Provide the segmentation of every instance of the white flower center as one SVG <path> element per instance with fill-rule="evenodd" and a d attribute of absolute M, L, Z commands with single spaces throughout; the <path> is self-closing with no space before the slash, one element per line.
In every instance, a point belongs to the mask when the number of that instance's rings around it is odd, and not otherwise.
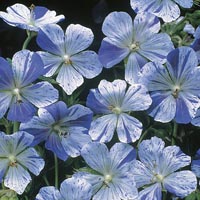
<path fill-rule="evenodd" d="M 18 88 L 14 88 L 12 92 L 14 96 L 15 94 L 17 102 L 17 103 L 21 103 L 22 102 L 22 98 L 20 93 L 20 89 Z"/>
<path fill-rule="evenodd" d="M 53 126 L 52 124 L 52 131 L 56 133 L 61 137 L 67 137 L 69 135 L 69 131 L 68 133 L 67 127 L 62 127 L 58 124 L 54 124 Z"/>
<path fill-rule="evenodd" d="M 172 95 L 175 99 L 178 98 L 179 93 L 181 89 L 179 85 L 175 85 L 172 89 Z"/>
<path fill-rule="evenodd" d="M 106 174 L 104 177 L 104 181 L 107 185 L 108 184 L 112 181 L 112 176 L 110 174 Z"/>
<path fill-rule="evenodd" d="M 134 52 L 135 50 L 136 52 L 139 48 L 139 42 L 135 42 L 133 43 L 129 46 L 129 49 Z"/>
<path fill-rule="evenodd" d="M 13 155 L 9 155 L 8 158 L 10 162 L 9 161 L 9 166 L 13 167 L 17 165 L 16 157 Z"/>
<path fill-rule="evenodd" d="M 72 64 L 72 60 L 71 62 L 70 57 L 69 55 L 64 55 L 63 58 L 64 63 L 70 65 L 68 64 Z"/>
<path fill-rule="evenodd" d="M 156 180 L 156 181 L 161 183 L 164 179 L 164 177 L 162 175 L 158 174 L 156 176 L 155 174 Z"/>
<path fill-rule="evenodd" d="M 107 108 L 113 112 L 113 113 L 118 115 L 121 114 L 122 111 L 120 107 L 117 106 L 115 107 L 111 105 L 112 106 L 110 106 Z"/>

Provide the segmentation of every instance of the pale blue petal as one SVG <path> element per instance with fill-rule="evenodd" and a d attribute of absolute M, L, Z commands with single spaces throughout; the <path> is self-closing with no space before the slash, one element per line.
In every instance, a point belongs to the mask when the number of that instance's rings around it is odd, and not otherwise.
<path fill-rule="evenodd" d="M 84 80 L 81 74 L 76 71 L 71 65 L 63 65 L 60 70 L 56 79 L 56 80 L 65 92 L 69 95 L 71 95 L 77 88 L 83 84 Z"/>
<path fill-rule="evenodd" d="M 92 186 L 84 179 L 80 178 L 76 178 L 72 177 L 67 179 L 62 182 L 60 188 L 60 192 L 64 200 L 87 200 L 91 199 L 92 193 Z"/>
<path fill-rule="evenodd" d="M 70 56 L 82 51 L 89 47 L 93 41 L 94 37 L 92 30 L 88 28 L 78 24 L 70 24 L 67 28 L 65 34 L 65 44 L 66 54 Z"/>
<path fill-rule="evenodd" d="M 122 143 L 116 143 L 111 147 L 110 152 L 110 156 L 112 161 L 112 165 L 118 168 L 125 164 L 126 163 L 130 163 L 131 161 L 136 159 L 136 152 L 135 150 L 131 145 Z"/>
<path fill-rule="evenodd" d="M 140 54 L 151 61 L 154 61 L 162 63 L 162 64 L 166 62 L 166 58 L 169 52 L 173 50 L 174 48 L 173 44 L 169 36 L 165 33 L 161 33 L 159 34 L 155 34 L 145 38 L 144 40 L 140 45 L 138 52 Z"/>
<path fill-rule="evenodd" d="M 132 84 L 128 89 L 123 100 L 122 107 L 121 107 L 123 111 L 127 112 L 130 111 L 139 111 L 148 109 L 152 102 L 152 101 L 149 95 L 146 87 L 140 84 Z M 142 98 L 142 102 L 141 104 L 141 100 Z"/>
<path fill-rule="evenodd" d="M 194 118 L 192 119 L 191 123 L 196 126 L 200 126 L 200 109 L 198 109 L 196 114 Z"/>
<path fill-rule="evenodd" d="M 75 55 L 70 58 L 71 61 L 73 66 L 77 71 L 78 72 L 84 77 L 88 78 L 89 79 L 93 78 L 100 74 L 102 70 L 102 66 L 99 60 L 97 54 L 93 51 L 84 51 L 77 54 Z"/>
<path fill-rule="evenodd" d="M 9 168 L 4 180 L 4 185 L 9 188 L 15 191 L 19 194 L 22 194 L 27 186 L 30 182 L 31 181 L 31 177 L 29 173 L 20 165 L 17 165 L 17 167 L 9 167 Z"/>
<path fill-rule="evenodd" d="M 195 52 L 192 48 L 188 47 L 180 47 L 176 49 L 172 51 L 171 51 L 167 57 L 167 60 L 173 69 L 175 77 L 180 80 L 184 80 L 187 76 L 188 73 L 191 73 L 191 70 L 198 65 L 198 60 Z"/>
<path fill-rule="evenodd" d="M 0 118 L 2 118 L 5 114 L 9 107 L 12 99 L 12 95 L 8 93 L 4 92 L 6 93 L 4 93 L 0 91 Z"/>
<path fill-rule="evenodd" d="M 183 170 L 185 171 L 182 171 L 170 174 L 170 175 L 165 178 L 163 184 L 164 188 L 170 192 L 171 193 L 181 198 L 183 198 L 190 194 L 191 193 L 196 190 L 197 186 L 197 181 L 196 177 L 194 173 L 188 170 Z"/>
<path fill-rule="evenodd" d="M 117 125 L 117 131 L 118 137 L 120 141 L 121 142 L 128 143 L 137 141 L 140 137 L 142 132 L 142 123 L 140 121 L 133 117 L 125 113 L 121 113 L 118 118 Z"/>
<path fill-rule="evenodd" d="M 0 183 L 4 182 L 3 181 L 3 178 L 6 172 L 9 165 L 9 159 L 5 158 L 0 158 Z M 1 145 L 0 147 L 0 152 L 1 150 Z"/>
<path fill-rule="evenodd" d="M 8 154 L 10 153 L 10 149 L 9 148 L 10 144 L 9 139 L 5 139 L 10 137 L 8 135 L 7 137 L 5 133 L 0 131 L 0 157 L 3 158 L 7 158 Z"/>
<path fill-rule="evenodd" d="M 68 156 L 68 154 L 67 153 L 63 147 L 62 142 L 61 144 L 61 139 L 58 135 L 57 133 L 51 133 L 48 138 L 45 144 L 45 148 L 54 152 L 56 155 L 58 157 L 64 161 L 67 160 Z"/>
<path fill-rule="evenodd" d="M 8 60 L 7 62 L 4 58 L 0 57 L 0 90 L 9 89 L 13 86 L 14 86 L 14 81 L 12 69 L 8 62 Z"/>
<path fill-rule="evenodd" d="M 12 66 L 16 87 L 20 87 L 25 86 L 31 83 L 37 79 L 40 76 L 44 74 L 44 65 L 40 57 L 37 53 L 31 52 L 28 50 L 24 50 L 17 52 L 13 57 L 12 62 Z"/>
<path fill-rule="evenodd" d="M 99 55 L 99 59 L 105 68 L 110 68 L 119 63 L 128 55 L 130 51 L 129 48 L 123 47 L 125 48 L 118 47 L 115 45 L 110 43 L 113 42 L 108 39 L 110 38 L 104 38 L 102 41 L 98 54 Z"/>
<path fill-rule="evenodd" d="M 85 134 L 84 133 L 82 130 L 83 128 L 76 127 L 72 127 L 70 128 L 69 129 L 67 135 L 68 133 L 68 135 L 61 137 L 61 143 L 65 151 L 69 155 L 72 157 L 76 157 L 80 155 L 80 152 L 83 146 L 88 143 L 91 142 L 91 139 L 89 135 Z"/>
<path fill-rule="evenodd" d="M 109 104 L 100 93 L 98 89 L 91 89 L 87 98 L 87 99 L 86 103 L 87 107 L 91 108 L 94 113 L 97 114 L 107 114 L 111 113 L 111 110 L 109 110 Z"/>
<path fill-rule="evenodd" d="M 42 107 L 44 107 L 56 102 L 58 99 L 58 90 L 53 87 L 49 82 L 43 81 L 45 82 L 41 82 L 34 84 L 36 85 L 29 86 L 25 88 L 23 88 L 22 93 L 22 95 L 34 105 L 39 108 Z"/>
<path fill-rule="evenodd" d="M 106 17 L 103 23 L 102 28 L 103 33 L 108 37 L 112 44 L 122 48 L 127 47 L 132 43 L 133 28 L 133 24 L 132 19 L 128 13 L 124 12 L 112 12 Z"/>
<path fill-rule="evenodd" d="M 144 140 L 140 143 L 139 148 L 138 154 L 141 161 L 141 162 L 145 164 L 145 166 L 149 168 L 150 169 L 154 169 L 154 166 L 157 162 L 158 164 L 160 160 L 159 160 L 165 145 L 166 144 L 162 141 L 163 140 L 155 136 L 148 140 Z"/>
<path fill-rule="evenodd" d="M 193 160 L 191 166 L 192 173 L 193 171 L 197 177 L 200 178 L 200 159 L 198 160 Z"/>
<path fill-rule="evenodd" d="M 34 115 L 36 111 L 36 109 L 34 105 L 33 105 L 29 102 L 24 99 L 23 100 L 22 102 L 18 102 L 14 100 L 10 106 L 10 108 L 8 112 L 7 119 L 9 119 L 11 121 L 26 122 L 30 120 Z"/>
<path fill-rule="evenodd" d="M 138 13 L 134 19 L 134 32 L 136 41 L 141 38 L 141 34 L 143 35 L 145 31 L 147 33 L 145 34 L 154 33 L 158 33 L 160 30 L 160 22 L 158 18 L 154 15 L 146 12 L 147 13 Z"/>
<path fill-rule="evenodd" d="M 155 183 L 157 184 L 153 184 L 153 185 L 148 187 L 144 189 L 140 192 L 139 193 L 139 199 L 142 200 L 162 200 L 162 188 L 160 183 Z"/>
<path fill-rule="evenodd" d="M 165 147 L 163 151 L 162 158 L 161 156 L 162 161 L 160 161 L 159 166 L 159 167 L 161 170 L 160 174 L 167 174 L 167 175 L 180 169 L 186 166 L 190 165 L 191 161 L 191 160 L 190 156 L 188 156 L 182 152 L 180 148 L 176 146 L 167 146 L 169 147 Z"/>
<path fill-rule="evenodd" d="M 42 187 L 37 195 L 35 200 L 64 200 L 61 197 L 60 192 L 53 186 L 49 186 L 45 187 Z"/>
<path fill-rule="evenodd" d="M 63 62 L 63 58 L 59 56 L 46 52 L 38 51 L 40 52 L 37 52 L 40 56 L 41 57 L 44 64 L 44 74 L 45 72 L 44 76 L 49 77 L 50 77 L 54 75 L 56 71 Z"/>
<path fill-rule="evenodd" d="M 169 122 L 173 119 L 174 119 L 176 112 L 177 105 L 176 103 L 176 99 L 170 94 L 166 94 L 166 92 L 162 92 L 162 93 L 158 91 L 152 94 L 151 95 L 152 100 L 152 104 L 149 109 L 148 112 L 150 116 L 154 117 L 154 118 L 155 121 L 159 121 L 164 123 Z"/>
<path fill-rule="evenodd" d="M 117 125 L 117 115 L 113 114 L 109 114 L 98 118 L 93 121 L 92 120 L 91 126 L 89 132 L 90 137 L 91 135 L 92 140 L 98 141 L 101 142 L 109 142 L 112 138 Z"/>
<path fill-rule="evenodd" d="M 120 80 L 118 79 L 111 82 L 105 80 L 101 80 L 101 82 L 99 84 L 98 89 L 100 93 L 108 104 L 112 107 L 118 107 L 120 108 L 122 104 L 125 94 L 127 86 L 126 82 L 124 80 Z"/>
<path fill-rule="evenodd" d="M 147 59 L 142 56 L 136 52 L 137 53 L 131 53 L 129 57 L 128 56 L 128 61 L 125 65 L 125 80 L 130 84 L 134 84 L 138 82 L 140 72 L 142 67 L 148 62 Z"/>
<path fill-rule="evenodd" d="M 31 172 L 35 175 L 38 176 L 43 168 L 44 168 L 45 163 L 43 159 L 40 157 L 39 156 L 35 149 L 33 148 L 29 148 L 17 155 L 17 160 L 20 164 L 24 166 Z"/>
<path fill-rule="evenodd" d="M 65 44 L 64 46 L 65 38 L 64 33 L 61 27 L 55 24 L 48 24 L 48 25 L 41 27 L 41 28 L 38 33 L 37 38 L 37 44 L 44 50 L 49 52 L 50 53 L 60 56 L 64 56 L 65 54 Z"/>
<path fill-rule="evenodd" d="M 193 5 L 193 0 L 173 0 L 182 7 L 185 8 L 191 8 Z"/>
<path fill-rule="evenodd" d="M 144 185 L 148 185 L 154 182 L 152 181 L 154 177 L 153 173 L 151 172 L 149 168 L 145 166 L 146 165 L 141 162 L 137 160 L 135 160 L 134 162 L 133 160 L 131 167 L 130 166 L 130 171 L 134 176 L 136 184 L 138 188 L 144 186 Z"/>
<path fill-rule="evenodd" d="M 108 148 L 107 147 L 105 144 L 96 142 L 92 142 L 87 144 L 82 148 L 81 153 L 81 155 L 89 166 L 93 169 L 102 174 L 108 173 L 110 169 L 111 161 Z"/>

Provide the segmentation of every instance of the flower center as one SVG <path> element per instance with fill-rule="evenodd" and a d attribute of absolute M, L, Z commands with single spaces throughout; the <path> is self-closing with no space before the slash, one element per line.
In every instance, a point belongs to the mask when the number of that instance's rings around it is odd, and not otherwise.
<path fill-rule="evenodd" d="M 118 115 L 122 112 L 121 108 L 117 106 L 115 107 L 111 105 L 112 106 L 110 106 L 107 108 L 113 112 L 113 113 Z"/>
<path fill-rule="evenodd" d="M 67 127 L 62 127 L 58 124 L 54 124 L 53 126 L 52 124 L 52 131 L 56 133 L 61 137 L 67 137 L 69 135 L 69 131 L 68 133 Z"/>
<path fill-rule="evenodd" d="M 139 42 L 136 42 L 132 43 L 129 47 L 129 49 L 133 52 L 137 51 L 139 48 Z"/>
<path fill-rule="evenodd" d="M 175 88 L 172 89 L 172 95 L 175 99 L 178 98 L 179 93 L 181 89 L 180 86 L 177 85 L 173 87 Z"/>
<path fill-rule="evenodd" d="M 112 181 L 112 176 L 110 174 L 106 174 L 104 177 L 104 181 L 107 185 L 108 184 Z"/>
<path fill-rule="evenodd" d="M 72 60 L 71 62 L 70 57 L 69 55 L 64 55 L 63 58 L 64 63 L 68 65 L 73 63 L 72 62 Z"/>
<path fill-rule="evenodd" d="M 13 167 L 17 166 L 17 161 L 15 156 L 13 155 L 9 155 L 8 158 L 10 162 L 9 161 L 9 166 Z"/>
<path fill-rule="evenodd" d="M 164 177 L 162 175 L 158 174 L 155 175 L 156 181 L 161 183 L 163 181 Z"/>
<path fill-rule="evenodd" d="M 16 89 L 13 89 L 12 93 L 14 93 L 12 94 L 16 96 L 17 103 L 22 103 L 22 98 L 20 94 L 20 89 L 18 88 L 14 88 Z"/>

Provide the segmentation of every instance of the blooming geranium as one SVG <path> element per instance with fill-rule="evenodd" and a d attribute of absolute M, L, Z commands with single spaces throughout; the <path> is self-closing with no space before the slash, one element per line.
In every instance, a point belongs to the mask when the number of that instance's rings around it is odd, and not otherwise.
<path fill-rule="evenodd" d="M 43 75 L 44 71 L 44 65 L 39 55 L 35 53 L 28 50 L 23 50 L 16 53 L 13 57 L 11 65 L 6 59 L 0 57 L 0 118 L 2 118 L 6 113 L 9 108 L 7 116 L 8 120 L 15 121 L 24 122 L 29 120 L 36 113 L 36 108 L 47 106 L 57 101 L 58 99 L 58 91 L 49 83 L 44 81 L 32 84 L 39 76 Z"/>
<path fill-rule="evenodd" d="M 43 169 L 44 165 L 44 161 L 37 153 L 34 148 L 30 147 L 30 145 L 32 142 L 34 137 L 26 132 L 22 131 L 18 131 L 11 135 L 5 135 L 5 133 L 1 132 L 0 133 L 0 182 L 3 182 L 5 186 L 15 191 L 19 194 L 23 193 L 26 187 L 31 180 L 31 176 L 27 170 L 31 172 L 36 175 L 39 175 L 40 171 Z"/>
<path fill-rule="evenodd" d="M 169 53 L 167 57 L 167 62 L 166 67 L 157 62 L 147 64 L 142 68 L 140 83 L 145 85 L 148 89 L 151 97 L 153 101 L 148 111 L 151 116 L 157 121 L 164 122 L 168 122 L 174 119 L 178 123 L 188 123 L 194 118 L 198 108 L 200 107 L 200 87 L 199 83 L 200 79 L 200 68 L 196 66 L 198 65 L 198 60 L 196 55 L 193 49 L 189 47 L 181 47 L 176 49 Z"/>
<path fill-rule="evenodd" d="M 102 63 L 104 67 L 108 68 L 112 67 L 126 58 L 125 73 L 125 78 L 128 83 L 132 84 L 138 81 L 138 73 L 143 65 L 149 61 L 158 61 L 162 63 L 166 62 L 166 56 L 174 47 L 169 36 L 165 33 L 158 33 L 160 29 L 160 23 L 157 17 L 151 14 L 147 13 L 143 13 L 137 14 L 133 22 L 131 18 L 128 13 L 122 12 L 111 12 L 105 19 L 103 23 L 102 30 L 106 36 L 103 40 L 100 47 L 99 52 L 99 58 Z"/>
<path fill-rule="evenodd" d="M 90 200 L 92 195 L 91 185 L 85 180 L 80 178 L 76 178 L 72 177 L 72 178 L 67 179 L 62 182 L 60 187 L 60 191 L 53 186 L 49 186 L 41 188 L 37 196 L 36 195 L 36 200 Z"/>
<path fill-rule="evenodd" d="M 164 22 L 170 22 L 176 20 L 180 15 L 180 10 L 177 4 L 184 8 L 191 8 L 193 4 L 193 0 L 131 0 L 131 6 L 136 13 L 141 12 L 148 12 L 153 14 L 157 16 L 162 18 Z"/>
<path fill-rule="evenodd" d="M 77 25 L 72 24 L 67 27 L 65 34 L 59 25 L 48 25 L 42 28 L 38 33 L 37 42 L 40 47 L 48 52 L 39 52 L 43 60 L 45 67 L 46 72 L 45 76 L 50 77 L 57 74 L 56 80 L 65 92 L 69 95 L 71 95 L 75 89 L 82 85 L 84 80 L 83 77 L 90 79 L 98 75 L 102 71 L 102 66 L 99 61 L 97 55 L 94 51 L 84 50 L 89 47 L 93 40 L 93 34 L 91 29 L 85 27 L 77 24 Z"/>
<path fill-rule="evenodd" d="M 161 139 L 153 136 L 150 140 L 144 140 L 140 143 L 139 148 L 138 154 L 140 161 L 138 160 L 133 161 L 133 165 L 131 167 L 131 173 L 133 173 L 138 188 L 145 187 L 139 194 L 141 200 L 162 200 L 162 188 L 163 188 L 178 197 L 183 198 L 192 192 L 196 190 L 197 184 L 196 177 L 194 173 L 188 170 L 178 171 L 177 170 L 190 164 L 191 158 L 182 152 L 179 147 L 175 146 L 171 146 L 165 147 L 165 143 Z"/>
<path fill-rule="evenodd" d="M 139 111 L 148 109 L 152 101 L 148 93 L 146 88 L 142 85 L 138 84 L 134 84 L 127 89 L 127 85 L 125 81 L 121 80 L 117 80 L 110 82 L 103 80 L 99 83 L 98 89 L 91 89 L 87 99 L 86 105 L 93 110 L 95 114 L 104 115 L 93 120 L 90 128 L 89 133 L 93 140 L 104 142 L 109 142 L 112 138 L 116 129 L 118 137 L 121 142 L 134 142 L 139 139 L 142 131 L 142 123 L 138 120 L 130 115 L 130 111 Z"/>
<path fill-rule="evenodd" d="M 69 109 L 64 102 L 60 101 L 49 106 L 44 108 L 40 108 L 38 111 L 38 116 L 34 116 L 31 120 L 26 123 L 21 123 L 20 130 L 26 131 L 34 136 L 34 140 L 32 144 L 33 145 L 37 144 L 45 140 L 45 147 L 50 150 L 54 152 L 60 159 L 65 160 L 67 159 L 69 154 L 72 157 L 76 157 L 80 155 L 80 150 L 83 145 L 91 141 L 90 137 L 87 133 L 92 119 L 92 112 L 90 109 L 78 104 L 71 106 Z"/>
<path fill-rule="evenodd" d="M 128 144 L 120 143 L 116 143 L 109 151 L 106 145 L 102 143 L 92 142 L 94 143 L 89 143 L 84 146 L 81 151 L 81 155 L 84 159 L 91 169 L 87 170 L 85 169 L 86 172 L 79 172 L 73 176 L 77 177 L 81 177 L 85 179 L 90 183 L 91 183 L 92 187 L 93 200 L 122 200 L 120 199 L 126 200 L 130 200 L 128 199 L 134 200 L 138 199 L 138 193 L 136 188 L 134 179 L 133 175 L 129 171 L 129 166 L 132 160 L 134 160 L 136 156 L 135 151 L 132 146 Z"/>
<path fill-rule="evenodd" d="M 56 12 L 55 11 L 51 11 L 44 7 L 38 6 L 32 6 L 29 8 L 28 9 L 25 5 L 17 3 L 7 8 L 7 13 L 5 12 L 0 11 L 0 18 L 1 18 L 8 24 L 12 26 L 15 26 L 24 29 L 37 32 L 42 26 L 49 24 L 53 24 L 65 19 L 66 18 L 62 15 L 56 16 Z"/>

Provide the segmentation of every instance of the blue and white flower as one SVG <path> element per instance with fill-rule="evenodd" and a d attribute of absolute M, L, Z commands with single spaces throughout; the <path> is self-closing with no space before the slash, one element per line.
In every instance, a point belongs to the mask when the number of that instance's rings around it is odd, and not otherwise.
<path fill-rule="evenodd" d="M 199 83 L 200 79 L 200 68 L 196 66 L 198 65 L 198 60 L 196 55 L 193 49 L 189 47 L 181 47 L 176 49 L 169 53 L 167 57 L 167 62 L 166 67 L 157 62 L 152 63 L 152 61 L 144 66 L 141 73 L 141 77 L 139 82 L 147 87 L 150 93 L 150 95 L 153 101 L 148 111 L 150 116 L 154 117 L 155 121 L 165 122 L 169 122 L 174 119 L 177 123 L 181 123 L 185 124 L 190 122 L 194 118 L 198 108 L 200 107 L 200 87 Z"/>
<path fill-rule="evenodd" d="M 94 143 L 89 143 L 84 146 L 81 151 L 81 155 L 85 161 L 91 169 L 86 172 L 78 172 L 73 176 L 77 177 L 81 177 L 87 180 L 92 186 L 92 193 L 93 197 L 92 200 L 122 200 L 120 199 L 127 200 L 138 200 L 138 193 L 137 189 L 135 185 L 134 177 L 129 171 L 131 161 L 135 159 L 136 155 L 135 151 L 132 146 L 128 144 L 120 143 L 116 143 L 109 151 L 106 145 L 102 143 L 92 142 Z"/>
<path fill-rule="evenodd" d="M 60 187 L 60 191 L 53 186 L 49 186 L 41 188 L 37 196 L 36 195 L 36 200 L 90 200 L 92 195 L 92 186 L 85 180 L 80 178 L 76 178 L 72 177 L 72 178 L 67 179 L 62 182 Z"/>
<path fill-rule="evenodd" d="M 26 132 L 22 131 L 18 131 L 11 135 L 5 135 L 5 133 L 1 132 L 0 133 L 0 182 L 3 182 L 4 185 L 9 188 L 15 191 L 19 194 L 23 193 L 26 187 L 30 182 L 32 179 L 28 171 L 28 170 L 37 176 L 39 175 L 44 166 L 44 161 L 37 153 L 34 148 L 30 146 L 34 138 L 34 137 Z"/>
<path fill-rule="evenodd" d="M 131 172 L 134 175 L 137 187 L 142 189 L 144 186 L 144 189 L 140 191 L 139 196 L 141 200 L 162 200 L 162 189 L 166 190 L 171 193 L 178 197 L 183 198 L 191 193 L 196 190 L 197 186 L 197 180 L 195 174 L 189 170 L 176 171 L 184 167 L 189 165 L 191 161 L 191 158 L 182 152 L 178 146 L 171 146 L 165 147 L 165 143 L 161 139 L 153 136 L 150 140 L 144 140 L 140 143 L 139 147 L 138 154 L 140 161 L 138 160 L 133 161 L 131 167 Z"/>
<path fill-rule="evenodd" d="M 85 145 L 92 140 L 88 134 L 88 130 L 90 126 L 93 114 L 90 109 L 78 104 L 71 106 L 69 109 L 64 102 L 60 101 L 49 106 L 44 108 L 40 108 L 38 111 L 38 116 L 34 116 L 31 120 L 26 123 L 21 123 L 20 130 L 26 131 L 34 136 L 34 140 L 32 145 L 35 145 L 45 140 L 45 147 L 49 150 L 53 151 L 61 160 L 66 160 L 70 154 L 71 157 L 76 157 L 80 155 L 80 151 L 84 144 Z"/>
<path fill-rule="evenodd" d="M 56 16 L 56 12 L 55 11 L 51 11 L 44 7 L 40 6 L 32 6 L 29 8 L 22 4 L 17 3 L 9 7 L 7 7 L 7 13 L 2 11 L 0 11 L 0 18 L 1 18 L 8 24 L 12 26 L 15 26 L 24 29 L 37 32 L 43 26 L 49 24 L 54 24 L 65 19 L 64 15 L 60 15 Z"/>
<path fill-rule="evenodd" d="M 103 142 L 109 142 L 112 138 L 115 131 L 117 132 L 119 140 L 126 143 L 133 142 L 139 139 L 142 132 L 142 123 L 137 119 L 131 116 L 129 112 L 136 111 L 140 111 L 148 109 L 152 102 L 147 90 L 143 85 L 139 84 L 134 84 L 128 88 L 126 82 L 122 80 L 116 80 L 112 82 L 102 80 L 99 85 L 97 89 L 91 89 L 87 99 L 86 105 L 93 110 L 94 113 L 102 116 L 95 118 L 92 122 L 89 132 L 90 135 L 93 140 Z"/>
<path fill-rule="evenodd" d="M 148 12 L 153 14 L 163 19 L 164 22 L 170 22 L 176 20 L 180 15 L 180 10 L 178 6 L 179 5 L 184 8 L 191 8 L 193 5 L 193 0 L 131 0 L 131 6 L 132 8 L 136 13 L 141 12 Z"/>
<path fill-rule="evenodd" d="M 41 56 L 43 60 L 45 67 L 46 72 L 45 75 L 46 77 L 50 77 L 57 74 L 56 80 L 65 92 L 69 95 L 71 95 L 75 89 L 82 85 L 84 81 L 83 77 L 90 79 L 95 77 L 99 75 L 102 70 L 102 66 L 98 59 L 97 55 L 94 51 L 84 50 L 89 47 L 93 41 L 93 34 L 91 29 L 85 27 L 77 24 L 77 25 L 72 24 L 67 27 L 65 34 L 59 25 L 48 25 L 42 28 L 38 33 L 37 42 L 40 47 L 47 52 L 38 52 Z"/>
<path fill-rule="evenodd" d="M 106 36 L 103 40 L 100 47 L 99 52 L 99 58 L 101 62 L 105 68 L 110 68 L 119 63 L 125 59 L 125 79 L 128 83 L 132 84 L 138 82 L 138 74 L 140 71 L 141 67 L 149 61 L 158 61 L 162 63 L 166 62 L 166 56 L 174 47 L 169 36 L 165 33 L 158 33 L 160 29 L 160 23 L 157 17 L 151 14 L 147 13 L 143 13 L 137 14 L 133 22 L 131 17 L 128 13 L 122 12 L 111 12 L 105 19 L 103 23 L 102 30 Z"/>
<path fill-rule="evenodd" d="M 28 50 L 23 50 L 18 52 L 13 56 L 11 65 L 6 59 L 0 58 L 0 119 L 4 116 L 8 109 L 7 118 L 8 120 L 15 121 L 24 122 L 30 120 L 33 116 L 38 108 L 47 106 L 57 101 L 58 99 L 58 91 L 49 83 L 44 81 L 33 84 L 34 81 L 38 79 L 38 77 L 44 74 L 44 65 L 39 55 L 35 53 Z"/>

